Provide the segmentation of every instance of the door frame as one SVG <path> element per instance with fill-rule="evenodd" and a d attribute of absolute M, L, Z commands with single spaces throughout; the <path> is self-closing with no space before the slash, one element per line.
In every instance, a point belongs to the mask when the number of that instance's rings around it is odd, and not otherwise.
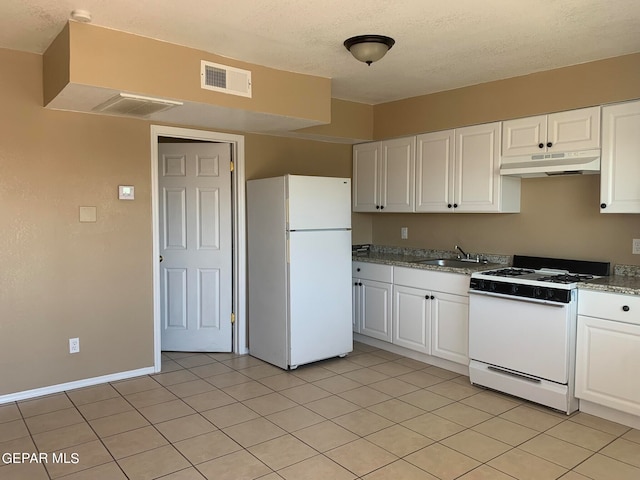
<path fill-rule="evenodd" d="M 151 189 L 152 211 L 152 237 L 153 241 L 152 254 L 153 300 L 154 335 L 154 367 L 157 374 L 161 369 L 161 348 L 160 271 L 158 259 L 160 254 L 159 239 L 158 146 L 159 137 L 166 137 L 228 143 L 231 147 L 231 155 L 234 166 L 232 178 L 232 273 L 233 279 L 232 310 L 235 314 L 235 322 L 232 327 L 232 349 L 234 353 L 248 354 L 246 332 L 246 207 L 244 157 L 244 136 L 224 133 L 158 125 L 151 125 Z"/>

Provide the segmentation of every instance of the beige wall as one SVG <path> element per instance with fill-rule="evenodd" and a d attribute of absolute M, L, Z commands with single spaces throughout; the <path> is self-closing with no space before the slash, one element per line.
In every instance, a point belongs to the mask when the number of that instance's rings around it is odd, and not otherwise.
<path fill-rule="evenodd" d="M 520 214 L 372 214 L 373 219 L 372 238 L 375 244 L 454 250 L 454 245 L 460 245 L 465 251 L 477 253 L 518 254 L 604 261 L 609 261 L 615 264 L 640 264 L 639 256 L 631 254 L 632 238 L 640 238 L 640 215 L 599 214 L 599 175 L 522 179 L 522 208 Z M 400 240 L 400 227 L 409 227 L 409 240 Z"/>
<path fill-rule="evenodd" d="M 427 132 L 565 110 L 626 100 L 640 97 L 640 53 L 512 78 L 374 106 L 374 139 L 382 139 Z"/>
<path fill-rule="evenodd" d="M 0 395 L 144 367 L 153 364 L 152 271 L 149 121 L 48 110 L 43 108 L 42 56 L 0 49 L 0 99 L 4 114 L 0 119 L 0 243 L 3 247 L 0 282 Z M 354 243 L 369 242 L 435 248 L 452 248 L 456 242 L 471 251 L 538 254 L 610 260 L 619 263 L 639 263 L 630 255 L 631 237 L 640 238 L 639 215 L 602 215 L 597 212 L 599 176 L 524 180 L 521 215 L 415 215 L 354 214 Z M 247 134 L 245 147 L 247 179 L 288 173 L 347 176 L 351 173 L 351 146 L 343 144 Z M 376 138 L 451 127 L 459 121 L 487 121 L 485 113 L 472 113 L 482 106 L 483 95 L 470 89 L 450 105 L 474 105 L 467 115 L 450 117 L 451 106 L 420 97 L 413 104 L 374 106 Z M 608 100 L 640 97 L 638 55 L 618 60 L 628 67 L 607 71 L 620 82 L 619 92 L 607 79 L 602 86 L 608 93 L 604 98 L 597 84 L 587 83 L 576 106 Z M 97 206 L 97 223 L 78 223 L 79 206 Z M 117 201 L 117 184 L 136 185 L 136 201 Z M 81 354 L 68 355 L 68 337 L 80 336 Z M 339 108 L 362 115 L 363 107 L 339 103 Z M 409 226 L 409 241 L 399 241 L 399 226 Z M 535 113 L 531 106 L 511 109 L 521 115 Z M 537 94 L 555 87 L 552 74 Z M 493 101 L 506 102 L 499 91 L 493 91 Z M 557 111 L 565 106 L 543 108 Z M 615 59 L 601 67 L 616 65 Z M 362 131 L 372 131 L 370 122 Z"/>
<path fill-rule="evenodd" d="M 351 178 L 352 173 L 351 161 L 352 153 L 351 145 L 296 139 L 254 134 L 245 134 L 245 148 L 246 160 L 245 175 L 247 180 L 277 176 L 289 173 L 292 174 L 345 177 Z"/>
<path fill-rule="evenodd" d="M 151 269 L 150 172 L 149 125 L 143 121 L 51 111 L 42 108 L 42 56 L 0 49 L 0 100 L 4 112 L 0 119 L 0 136 L 0 243 L 2 247 L 0 283 L 0 395 L 153 365 L 153 335 Z M 136 200 L 132 202 L 117 201 L 117 184 L 136 185 Z M 97 223 L 79 223 L 79 206 L 97 206 Z M 68 355 L 69 337 L 80 337 L 81 354 Z"/>
<path fill-rule="evenodd" d="M 373 139 L 373 123 L 374 119 L 373 112 L 374 106 L 359 103 L 336 99 L 332 99 L 331 104 L 331 124 L 305 128 L 296 131 L 301 134 L 310 134 L 319 138 L 336 139 L 350 139 L 357 143 Z"/>
<path fill-rule="evenodd" d="M 143 120 L 48 110 L 42 107 L 42 56 L 0 49 L 0 102 L 4 108 L 0 120 L 0 243 L 3 247 L 0 282 L 0 395 L 152 366 L 153 362 L 152 253 L 150 166 L 150 123 Z M 290 173 L 349 177 L 351 173 L 351 145 L 247 134 L 245 138 L 245 166 L 247 179 Z M 79 206 L 97 206 L 97 223 L 79 223 Z M 136 201 L 117 201 L 118 184 L 136 185 Z M 80 337 L 81 353 L 68 355 L 68 338 Z"/>
<path fill-rule="evenodd" d="M 255 112 L 260 112 L 329 123 L 331 119 L 331 79 L 283 71 L 239 61 L 202 51 L 114 30 L 71 21 L 53 44 L 54 48 L 45 53 L 45 58 L 52 56 L 52 61 L 45 63 L 46 85 L 51 82 L 58 87 L 61 82 L 61 73 L 59 68 L 48 69 L 61 59 L 69 62 L 69 81 L 78 84 L 213 105 Z M 201 59 L 252 71 L 252 98 L 221 93 L 200 88 Z M 53 88 L 47 88 L 46 104 L 58 93 Z M 66 59 L 65 42 L 70 59 Z"/>
<path fill-rule="evenodd" d="M 354 232 L 354 237 L 377 244 L 453 250 L 457 243 L 470 252 L 537 255 L 609 261 L 618 264 L 640 264 L 640 256 L 631 254 L 632 238 L 640 238 L 640 215 L 599 214 L 599 175 L 588 176 L 522 179 L 521 214 L 368 214 L 372 227 L 365 223 Z M 635 54 L 431 95 L 374 106 L 374 129 L 376 138 L 386 138 L 543 113 L 640 98 L 640 54 Z M 409 226 L 409 240 L 400 240 L 400 226 Z"/>

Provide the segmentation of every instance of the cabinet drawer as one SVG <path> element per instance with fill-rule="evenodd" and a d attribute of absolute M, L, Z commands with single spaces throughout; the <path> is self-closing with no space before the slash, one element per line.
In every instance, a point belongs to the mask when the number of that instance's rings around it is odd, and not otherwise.
<path fill-rule="evenodd" d="M 467 274 L 462 274 L 400 267 L 394 267 L 394 284 L 401 285 L 432 291 L 439 291 L 454 294 L 468 296 L 470 278 Z"/>
<path fill-rule="evenodd" d="M 628 295 L 604 292 L 593 291 L 581 289 L 578 296 L 578 313 L 582 315 L 612 320 L 632 324 L 640 325 L 640 296 Z"/>
<path fill-rule="evenodd" d="M 389 265 L 385 265 L 354 261 L 352 264 L 352 277 L 389 283 L 393 283 L 393 267 Z"/>

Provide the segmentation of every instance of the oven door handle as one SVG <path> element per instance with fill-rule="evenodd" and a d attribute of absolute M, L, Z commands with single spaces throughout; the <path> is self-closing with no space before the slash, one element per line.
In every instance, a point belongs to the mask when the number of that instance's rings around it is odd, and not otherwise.
<path fill-rule="evenodd" d="M 469 294 L 479 295 L 483 295 L 497 298 L 507 300 L 540 304 L 561 308 L 567 307 L 569 305 L 568 303 L 556 302 L 551 301 L 518 296 L 514 295 L 507 295 L 483 291 L 475 290 L 469 290 Z"/>

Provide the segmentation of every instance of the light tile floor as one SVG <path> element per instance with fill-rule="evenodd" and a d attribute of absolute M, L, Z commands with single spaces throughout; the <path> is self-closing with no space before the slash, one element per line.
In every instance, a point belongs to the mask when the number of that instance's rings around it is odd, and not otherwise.
<path fill-rule="evenodd" d="M 408 479 L 520 480 L 640 479 L 640 431 L 581 413 L 568 416 L 521 400 L 471 386 L 467 377 L 361 344 L 356 344 L 354 352 L 346 358 L 327 360 L 286 372 L 252 357 L 220 354 L 164 353 L 162 373 L 0 406 L 0 480 L 74 479 L 105 480 L 135 479 L 200 480 L 284 479 L 289 480 Z M 10 463 L 7 452 L 47 454 L 47 463 Z M 68 463 L 59 463 L 63 453 Z"/>

